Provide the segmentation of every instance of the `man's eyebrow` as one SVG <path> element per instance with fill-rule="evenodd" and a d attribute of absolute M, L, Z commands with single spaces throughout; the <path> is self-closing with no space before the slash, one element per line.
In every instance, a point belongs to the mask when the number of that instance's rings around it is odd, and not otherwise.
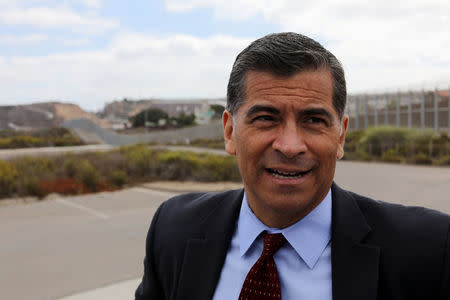
<path fill-rule="evenodd" d="M 247 112 L 246 115 L 247 118 L 250 117 L 255 114 L 261 112 L 265 112 L 273 114 L 280 114 L 280 111 L 276 108 L 272 106 L 268 105 L 255 105 L 251 107 L 250 108 Z"/>
<path fill-rule="evenodd" d="M 303 115 L 309 116 L 316 115 L 320 115 L 324 116 L 328 119 L 332 121 L 334 120 L 334 118 L 332 114 L 327 110 L 323 108 L 306 108 L 308 109 L 301 110 L 299 113 L 299 115 L 305 116 Z"/>

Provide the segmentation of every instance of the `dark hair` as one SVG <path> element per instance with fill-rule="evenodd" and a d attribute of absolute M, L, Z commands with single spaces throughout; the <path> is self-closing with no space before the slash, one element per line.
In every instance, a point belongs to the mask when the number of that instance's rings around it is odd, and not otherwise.
<path fill-rule="evenodd" d="M 275 75 L 288 77 L 302 71 L 311 70 L 316 70 L 323 68 L 330 70 L 333 78 L 333 104 L 337 111 L 341 119 L 343 115 L 346 103 L 346 85 L 344 71 L 340 62 L 332 53 L 327 50 L 319 43 L 314 40 L 303 35 L 291 32 L 271 34 L 254 41 L 238 55 L 234 63 L 230 76 L 227 91 L 227 109 L 234 115 L 240 106 L 245 102 L 245 81 L 246 73 L 251 70 L 258 71 L 266 71 Z"/>

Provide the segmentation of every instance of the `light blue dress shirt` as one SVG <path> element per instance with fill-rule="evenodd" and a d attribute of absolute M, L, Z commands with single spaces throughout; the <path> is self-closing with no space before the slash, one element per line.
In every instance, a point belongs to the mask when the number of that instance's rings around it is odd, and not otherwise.
<path fill-rule="evenodd" d="M 250 208 L 245 193 L 243 200 L 236 228 L 232 238 L 215 292 L 213 300 L 222 300 L 238 299 L 244 281 L 248 272 L 259 257 L 263 249 L 263 241 L 261 233 L 265 230 L 270 233 L 282 233 L 288 242 L 274 254 L 274 258 L 279 275 L 282 295 L 282 300 L 296 300 L 301 299 L 332 300 L 331 259 L 331 216 L 332 212 L 331 189 L 325 198 L 313 211 L 296 223 L 284 229 L 269 228 L 256 217 Z"/>

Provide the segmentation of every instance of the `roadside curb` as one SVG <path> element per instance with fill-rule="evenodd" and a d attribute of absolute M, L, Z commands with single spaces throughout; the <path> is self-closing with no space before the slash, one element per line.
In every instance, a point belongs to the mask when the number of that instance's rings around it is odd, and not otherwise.
<path fill-rule="evenodd" d="M 133 279 L 124 281 L 106 286 L 83 292 L 57 299 L 58 300 L 90 300 L 107 299 L 111 300 L 134 299 L 134 293 L 140 282 L 141 278 L 136 278 L 138 279 Z"/>

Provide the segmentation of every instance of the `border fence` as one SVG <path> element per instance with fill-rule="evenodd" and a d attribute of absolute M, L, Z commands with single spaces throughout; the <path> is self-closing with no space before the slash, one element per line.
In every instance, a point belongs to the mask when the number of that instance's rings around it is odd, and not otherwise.
<path fill-rule="evenodd" d="M 353 130 L 362 129 L 373 126 L 392 126 L 424 129 L 428 128 L 438 132 L 447 132 L 450 134 L 450 87 L 446 90 L 439 89 L 416 91 L 399 91 L 394 93 L 360 94 L 348 95 L 347 100 L 346 112 L 350 117 L 349 130 Z"/>

